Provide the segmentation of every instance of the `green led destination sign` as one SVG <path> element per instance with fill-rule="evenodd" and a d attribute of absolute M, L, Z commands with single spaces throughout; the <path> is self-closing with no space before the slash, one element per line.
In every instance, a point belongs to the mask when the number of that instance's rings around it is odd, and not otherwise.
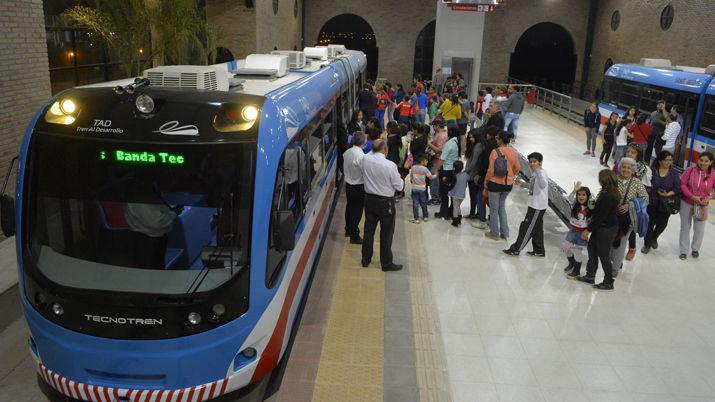
<path fill-rule="evenodd" d="M 105 160 L 137 164 L 151 164 L 174 165 L 182 165 L 185 163 L 185 159 L 183 155 L 164 152 L 131 151 L 116 150 L 112 151 L 99 150 L 99 160 Z"/>

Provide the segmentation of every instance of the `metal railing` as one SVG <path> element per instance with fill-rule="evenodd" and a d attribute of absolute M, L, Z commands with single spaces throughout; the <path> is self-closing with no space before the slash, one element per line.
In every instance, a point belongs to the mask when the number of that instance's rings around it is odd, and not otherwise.
<path fill-rule="evenodd" d="M 589 107 L 590 103 L 586 101 L 542 87 L 509 77 L 506 83 L 480 83 L 478 89 L 483 90 L 487 87 L 495 88 L 500 87 L 506 88 L 509 85 L 513 85 L 516 90 L 524 95 L 528 100 L 529 91 L 534 90 L 534 100 L 533 107 L 539 107 L 543 110 L 564 119 L 581 125 L 583 121 L 583 112 Z"/>

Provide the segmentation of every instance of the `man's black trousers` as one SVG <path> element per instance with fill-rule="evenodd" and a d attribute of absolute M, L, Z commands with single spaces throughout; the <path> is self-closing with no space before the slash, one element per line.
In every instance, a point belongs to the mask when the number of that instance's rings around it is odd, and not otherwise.
<path fill-rule="evenodd" d="M 347 236 L 354 237 L 359 236 L 359 228 L 358 226 L 362 217 L 365 199 L 364 184 L 352 185 L 345 182 L 345 186 L 347 202 L 345 212 L 345 231 Z"/>
<path fill-rule="evenodd" d="M 392 240 L 395 226 L 395 208 L 394 197 L 383 197 L 370 194 L 366 194 L 365 199 L 365 220 L 363 241 L 362 248 L 362 264 L 368 263 L 372 260 L 374 235 L 379 221 L 380 227 L 380 261 L 382 267 L 391 265 L 393 261 L 393 257 L 391 249 Z"/>

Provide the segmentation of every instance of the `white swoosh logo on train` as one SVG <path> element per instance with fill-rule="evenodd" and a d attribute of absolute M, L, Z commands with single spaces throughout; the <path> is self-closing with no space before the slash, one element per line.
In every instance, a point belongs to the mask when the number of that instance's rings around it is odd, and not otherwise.
<path fill-rule="evenodd" d="M 168 135 L 193 136 L 198 136 L 199 134 L 198 128 L 194 125 L 189 125 L 179 126 L 179 121 L 172 121 L 164 123 L 158 130 L 152 131 L 154 132 L 163 134 Z"/>

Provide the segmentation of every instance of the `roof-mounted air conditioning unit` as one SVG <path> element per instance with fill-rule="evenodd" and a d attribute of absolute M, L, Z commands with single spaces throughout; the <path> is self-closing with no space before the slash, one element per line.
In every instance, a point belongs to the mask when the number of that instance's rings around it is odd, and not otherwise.
<path fill-rule="evenodd" d="M 328 57 L 329 59 L 336 58 L 339 54 L 339 48 L 335 47 L 331 47 L 330 45 L 328 46 L 317 46 L 318 48 L 322 48 L 327 49 Z"/>
<path fill-rule="evenodd" d="M 195 89 L 209 90 L 228 91 L 229 87 L 228 75 L 225 68 L 213 66 L 174 65 L 176 66 L 162 66 L 148 69 L 144 71 L 143 76 L 149 80 L 151 86 L 157 86 L 161 87 Z"/>
<path fill-rule="evenodd" d="M 673 68 L 671 61 L 668 59 L 659 59 L 645 58 L 641 58 L 639 63 L 641 66 L 653 68 Z"/>
<path fill-rule="evenodd" d="M 306 47 L 303 51 L 306 57 L 306 58 L 322 60 L 328 60 L 329 55 L 327 47 Z"/>
<path fill-rule="evenodd" d="M 288 56 L 284 55 L 252 54 L 246 57 L 244 64 L 242 67 L 237 68 L 236 73 L 240 75 L 257 75 L 282 77 L 286 75 L 288 70 Z"/>
<path fill-rule="evenodd" d="M 331 49 L 334 49 L 335 56 L 345 54 L 347 49 L 346 48 L 344 45 L 338 44 L 330 44 L 329 43 L 328 48 Z M 330 52 L 330 50 L 329 49 L 329 54 Z"/>
<path fill-rule="evenodd" d="M 306 64 L 306 60 L 305 53 L 301 51 L 276 50 L 275 50 L 270 53 L 273 55 L 284 55 L 288 57 L 288 69 L 300 69 L 304 68 Z"/>

